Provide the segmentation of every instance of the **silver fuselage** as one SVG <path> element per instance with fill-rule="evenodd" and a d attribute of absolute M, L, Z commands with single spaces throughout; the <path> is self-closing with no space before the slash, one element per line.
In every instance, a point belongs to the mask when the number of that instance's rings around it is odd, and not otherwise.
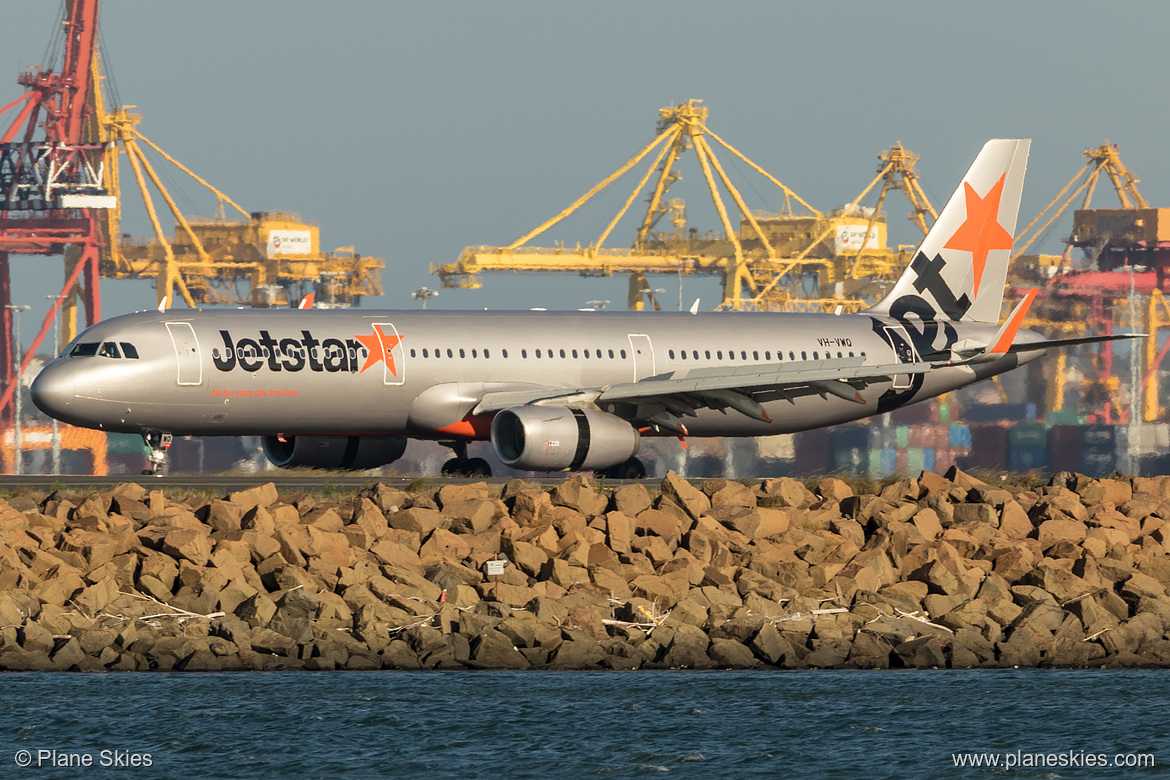
<path fill-rule="evenodd" d="M 66 354 L 46 365 L 33 384 L 33 399 L 46 413 L 74 425 L 126 433 L 161 431 L 182 435 L 393 435 L 445 439 L 487 439 L 490 421 L 469 414 L 487 392 L 602 387 L 702 367 L 729 367 L 863 355 L 867 365 L 907 362 L 879 333 L 883 326 L 908 327 L 917 354 L 941 350 L 961 339 L 991 340 L 997 325 L 953 323 L 916 332 L 913 325 L 866 314 L 521 312 L 302 310 L 149 311 L 116 317 L 90 327 L 73 344 L 130 344 L 138 358 Z M 1005 371 L 1041 355 L 1043 351 L 1007 355 L 979 365 L 938 367 L 899 388 L 896 379 L 861 389 L 865 405 L 818 394 L 764 402 L 770 422 L 705 408 L 686 423 L 691 436 L 756 436 L 799 431 L 853 420 L 942 394 Z M 1040 340 L 1041 335 L 1021 330 L 1016 342 Z"/>

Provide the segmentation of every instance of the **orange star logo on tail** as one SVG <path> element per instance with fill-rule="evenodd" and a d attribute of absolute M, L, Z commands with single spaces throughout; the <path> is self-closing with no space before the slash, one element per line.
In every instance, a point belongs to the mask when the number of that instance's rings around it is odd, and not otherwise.
<path fill-rule="evenodd" d="M 379 362 L 383 362 L 394 376 L 398 375 L 392 349 L 400 343 L 402 336 L 386 334 L 375 324 L 373 335 L 356 335 L 355 338 L 365 346 L 368 352 L 366 360 L 359 373 L 363 372 L 367 369 Z"/>
<path fill-rule="evenodd" d="M 998 223 L 998 215 L 1006 174 L 1003 174 L 983 198 L 979 196 L 969 183 L 964 182 L 966 219 L 945 244 L 943 248 L 971 252 L 974 271 L 974 284 L 973 299 L 977 297 L 989 251 L 1004 249 L 1010 250 L 1013 242 L 1012 236 Z"/>

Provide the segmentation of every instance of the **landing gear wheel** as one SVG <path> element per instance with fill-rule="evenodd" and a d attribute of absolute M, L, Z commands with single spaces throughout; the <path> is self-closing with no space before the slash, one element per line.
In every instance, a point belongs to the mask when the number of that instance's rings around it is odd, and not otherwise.
<path fill-rule="evenodd" d="M 483 477 L 490 478 L 492 474 L 491 468 L 488 462 L 482 458 L 472 458 L 467 461 L 467 467 L 466 475 L 470 477 Z"/>
<path fill-rule="evenodd" d="M 446 462 L 441 469 L 441 476 L 470 478 L 479 477 L 492 477 L 491 468 L 487 461 L 481 458 L 474 458 L 470 459 L 457 457 Z"/>
<path fill-rule="evenodd" d="M 444 463 L 441 469 L 441 475 L 447 477 L 463 477 L 466 470 L 468 461 L 466 458 L 460 458 L 456 457 Z"/>
<path fill-rule="evenodd" d="M 642 479 L 646 477 L 646 472 L 644 464 L 636 458 L 632 457 L 623 463 L 602 470 L 598 473 L 604 477 L 610 479 L 627 479 L 631 480 Z"/>

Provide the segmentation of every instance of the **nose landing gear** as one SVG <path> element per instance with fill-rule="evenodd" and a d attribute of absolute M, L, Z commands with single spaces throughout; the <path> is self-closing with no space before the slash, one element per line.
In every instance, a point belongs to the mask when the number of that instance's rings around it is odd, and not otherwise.
<path fill-rule="evenodd" d="M 143 434 L 143 440 L 149 451 L 150 468 L 143 471 L 143 475 L 161 476 L 165 469 L 167 452 L 172 445 L 173 437 L 170 433 L 149 432 Z"/>

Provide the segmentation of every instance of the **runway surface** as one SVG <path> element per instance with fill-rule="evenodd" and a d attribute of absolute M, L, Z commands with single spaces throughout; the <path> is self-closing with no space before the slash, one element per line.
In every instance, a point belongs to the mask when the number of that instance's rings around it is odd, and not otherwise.
<path fill-rule="evenodd" d="M 0 490 L 15 492 L 26 490 L 47 492 L 58 489 L 100 489 L 122 483 L 135 482 L 148 488 L 214 490 L 226 493 L 270 482 L 281 491 L 332 492 L 339 490 L 357 490 L 379 483 L 398 489 L 414 489 L 436 488 L 450 484 L 468 484 L 480 482 L 502 486 L 512 478 L 387 477 L 330 473 L 314 474 L 261 472 L 253 474 L 184 474 L 159 476 L 137 475 L 92 476 L 84 475 L 0 475 Z M 529 483 L 551 488 L 569 477 L 550 477 L 524 479 Z M 612 487 L 634 484 L 639 480 L 592 480 L 594 485 Z M 659 480 L 648 480 L 656 485 Z"/>

